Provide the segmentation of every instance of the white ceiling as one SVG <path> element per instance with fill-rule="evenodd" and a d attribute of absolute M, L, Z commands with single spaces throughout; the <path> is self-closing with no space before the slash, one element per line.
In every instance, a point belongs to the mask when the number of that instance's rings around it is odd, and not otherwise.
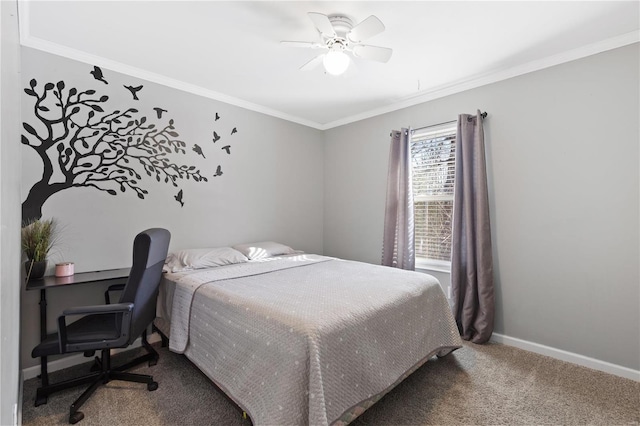
<path fill-rule="evenodd" d="M 503 2 L 361 1 L 296 2 L 262 1 L 103 1 L 21 1 L 19 5 L 21 39 L 22 44 L 216 99 L 320 129 L 326 129 L 460 91 L 640 41 L 640 1 Z M 281 40 L 317 41 L 319 35 L 306 14 L 310 12 L 345 14 L 357 23 L 374 14 L 385 24 L 387 30 L 365 42 L 369 44 L 393 48 L 393 55 L 387 65 L 355 58 L 345 75 L 336 77 L 326 74 L 321 66 L 311 71 L 298 71 L 299 67 L 317 54 L 318 50 L 293 48 L 279 44 Z"/>

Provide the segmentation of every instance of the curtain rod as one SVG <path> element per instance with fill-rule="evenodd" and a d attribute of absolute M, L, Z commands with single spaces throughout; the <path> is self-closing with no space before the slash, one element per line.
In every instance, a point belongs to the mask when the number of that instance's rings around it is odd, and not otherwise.
<path fill-rule="evenodd" d="M 450 121 L 444 122 L 427 126 L 424 126 L 419 128 L 411 129 L 412 133 L 418 130 L 421 130 L 442 125 L 447 124 L 454 123 L 458 121 L 456 120 L 452 120 Z M 488 113 L 485 111 L 480 114 L 482 118 L 483 119 L 487 117 Z M 472 121 L 472 119 L 476 117 L 474 116 L 470 116 L 467 118 L 468 122 Z M 389 135 L 392 136 L 392 133 Z"/>
<path fill-rule="evenodd" d="M 457 122 L 457 120 L 453 120 L 445 122 L 426 126 L 425 126 L 418 128 L 412 129 L 412 132 L 438 126 Z M 467 117 L 467 121 L 470 122 L 476 117 L 471 115 Z M 480 114 L 483 120 L 485 118 L 488 114 L 487 112 L 483 112 Z"/>

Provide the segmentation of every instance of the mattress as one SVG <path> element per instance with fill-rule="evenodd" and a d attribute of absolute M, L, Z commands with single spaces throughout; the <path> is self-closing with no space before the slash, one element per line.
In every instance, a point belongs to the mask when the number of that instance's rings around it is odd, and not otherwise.
<path fill-rule="evenodd" d="M 247 413 L 255 425 L 314 425 L 347 424 L 433 355 L 443 356 L 461 346 L 461 341 L 447 301 L 436 278 L 426 274 L 315 255 L 298 255 L 272 258 L 209 269 L 167 274 L 163 277 L 158 304 L 156 326 L 170 338 L 170 350 L 183 353 Z"/>

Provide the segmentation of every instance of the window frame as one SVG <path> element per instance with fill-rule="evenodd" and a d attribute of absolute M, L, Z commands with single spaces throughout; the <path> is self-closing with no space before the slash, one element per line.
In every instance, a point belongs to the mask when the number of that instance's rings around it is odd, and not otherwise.
<path fill-rule="evenodd" d="M 453 121 L 429 127 L 419 131 L 414 131 L 411 142 L 423 140 L 431 140 L 442 137 L 453 135 L 453 143 L 457 143 L 457 122 Z M 420 256 L 416 252 L 415 257 L 415 265 L 416 269 L 423 269 L 441 272 L 450 273 L 451 269 L 451 261 L 431 258 Z M 454 196 L 453 190 L 450 194 L 424 195 L 417 195 L 414 188 L 413 195 L 414 220 L 415 222 L 415 205 L 419 202 L 442 201 L 451 201 L 453 204 Z M 411 159 L 412 177 L 415 171 L 414 166 L 414 153 L 412 148 L 410 151 Z M 455 179 L 455 154 L 454 157 L 454 164 L 453 175 Z M 414 229 L 418 224 L 414 222 Z M 453 222 L 451 224 L 451 234 L 452 232 Z M 454 145 L 454 150 L 458 146 Z"/>

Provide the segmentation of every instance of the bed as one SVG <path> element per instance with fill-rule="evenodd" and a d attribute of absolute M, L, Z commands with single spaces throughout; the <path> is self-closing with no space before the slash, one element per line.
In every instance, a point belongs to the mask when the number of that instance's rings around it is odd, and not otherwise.
<path fill-rule="evenodd" d="M 169 350 L 184 354 L 249 415 L 255 425 L 344 425 L 350 422 L 431 357 L 443 356 L 460 347 L 461 341 L 447 301 L 437 280 L 430 275 L 310 254 L 295 253 L 291 250 L 255 250 L 255 245 L 249 245 L 252 250 L 245 250 L 230 262 L 200 262 L 206 266 L 195 269 L 169 268 L 161 283 L 155 324 L 169 339 Z"/>

